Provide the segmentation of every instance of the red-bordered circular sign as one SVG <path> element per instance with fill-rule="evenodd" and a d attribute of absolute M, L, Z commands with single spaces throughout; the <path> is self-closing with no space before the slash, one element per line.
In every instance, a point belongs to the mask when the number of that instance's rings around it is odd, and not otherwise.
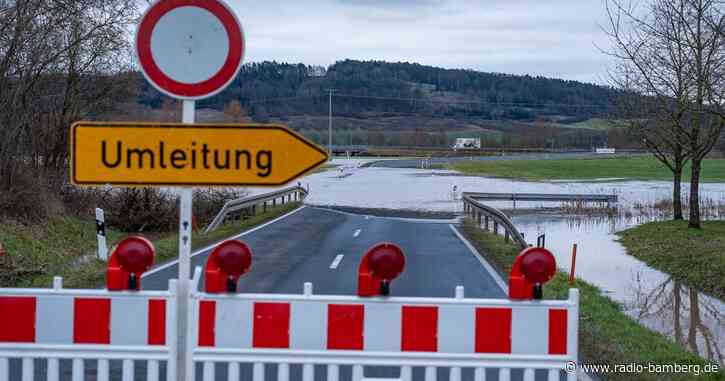
<path fill-rule="evenodd" d="M 245 46 L 242 28 L 235 14 L 222 0 L 159 0 L 146 11 L 137 30 L 135 42 L 137 59 L 147 80 L 160 91 L 174 98 L 191 100 L 209 97 L 224 89 L 234 78 L 242 64 Z"/>

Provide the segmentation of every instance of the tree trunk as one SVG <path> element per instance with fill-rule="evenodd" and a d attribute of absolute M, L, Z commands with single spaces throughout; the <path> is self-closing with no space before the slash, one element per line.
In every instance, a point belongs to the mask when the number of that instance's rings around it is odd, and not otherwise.
<path fill-rule="evenodd" d="M 692 170 L 690 184 L 689 216 L 689 227 L 700 229 L 701 227 L 700 213 L 699 196 L 699 186 L 702 158 L 693 157 L 691 161 L 691 168 Z"/>
<path fill-rule="evenodd" d="M 682 163 L 675 163 L 675 167 L 673 171 L 673 220 L 683 220 L 682 204 L 681 199 L 681 187 L 682 167 Z"/>

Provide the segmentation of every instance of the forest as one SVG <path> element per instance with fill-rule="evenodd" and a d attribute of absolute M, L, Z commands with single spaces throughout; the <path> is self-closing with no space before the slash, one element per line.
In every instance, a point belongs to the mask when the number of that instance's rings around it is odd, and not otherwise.
<path fill-rule="evenodd" d="M 616 94 L 612 89 L 592 84 L 550 78 L 479 72 L 470 70 L 446 69 L 405 62 L 391 63 L 379 61 L 344 60 L 325 68 L 317 66 L 271 62 L 249 63 L 243 66 L 238 76 L 226 90 L 211 99 L 200 102 L 199 106 L 221 110 L 231 101 L 239 101 L 254 119 L 305 114 L 310 115 L 326 115 L 328 111 L 328 90 L 335 89 L 336 115 L 356 117 L 367 116 L 371 113 L 386 113 L 464 117 L 494 120 L 532 120 L 547 116 L 569 121 L 607 115 L 611 110 L 612 100 Z M 138 102 L 154 108 L 162 107 L 163 96 L 143 81 Z"/>

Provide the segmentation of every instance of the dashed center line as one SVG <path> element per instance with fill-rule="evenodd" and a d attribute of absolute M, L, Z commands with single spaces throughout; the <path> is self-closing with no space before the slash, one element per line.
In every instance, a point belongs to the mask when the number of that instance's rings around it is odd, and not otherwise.
<path fill-rule="evenodd" d="M 340 254 L 336 256 L 333 261 L 330 265 L 329 268 L 331 269 L 335 269 L 338 267 L 344 256 L 343 254 Z"/>
<path fill-rule="evenodd" d="M 361 231 L 361 229 L 357 229 L 356 231 L 355 229 L 355 233 L 354 231 L 353 237 L 358 237 L 360 235 Z"/>

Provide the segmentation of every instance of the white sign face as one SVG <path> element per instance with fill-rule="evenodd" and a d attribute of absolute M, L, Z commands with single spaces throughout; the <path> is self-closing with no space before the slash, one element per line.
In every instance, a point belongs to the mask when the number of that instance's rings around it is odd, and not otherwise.
<path fill-rule="evenodd" d="M 136 52 L 140 66 L 148 81 L 160 91 L 175 98 L 190 100 L 206 98 L 217 93 L 227 86 L 236 75 L 242 62 L 244 49 L 244 42 L 242 30 L 232 10 L 220 0 L 181 0 L 179 1 L 159 1 L 147 10 L 139 26 L 136 37 Z"/>

